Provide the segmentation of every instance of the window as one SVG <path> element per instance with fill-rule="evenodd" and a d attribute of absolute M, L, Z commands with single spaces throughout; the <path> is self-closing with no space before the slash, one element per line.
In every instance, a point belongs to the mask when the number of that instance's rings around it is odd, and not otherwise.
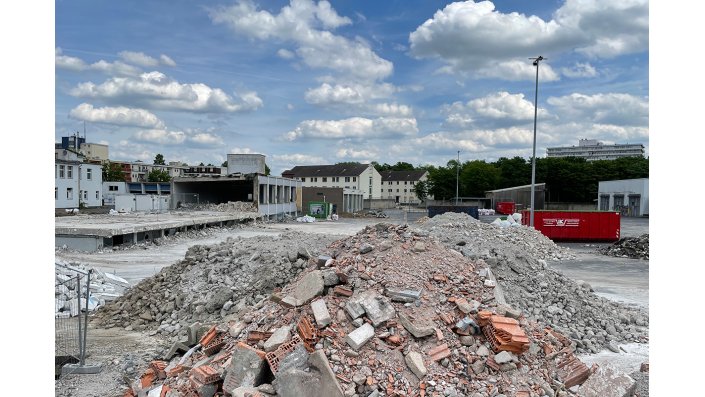
<path fill-rule="evenodd" d="M 109 191 L 118 191 L 118 186 L 112 186 L 112 185 L 108 187 L 109 189 Z"/>
<path fill-rule="evenodd" d="M 96 200 L 100 199 L 99 198 L 99 191 L 94 192 L 96 193 L 95 197 L 96 195 Z"/>
<path fill-rule="evenodd" d="M 59 168 L 59 177 L 63 179 L 64 177 L 65 179 L 65 167 L 64 165 L 60 165 Z"/>
<path fill-rule="evenodd" d="M 322 177 L 322 182 L 327 182 L 327 177 Z"/>
<path fill-rule="evenodd" d="M 409 183 L 406 181 L 403 183 L 406 185 Z"/>
<path fill-rule="evenodd" d="M 388 185 L 391 185 L 392 183 L 392 181 L 388 181 Z"/>
<path fill-rule="evenodd" d="M 399 181 L 396 181 L 396 184 L 399 185 Z"/>
<path fill-rule="evenodd" d="M 88 180 L 92 180 L 92 169 L 87 169 L 86 172 L 86 179 Z"/>
<path fill-rule="evenodd" d="M 72 200 L 73 198 L 73 188 L 67 188 L 66 192 L 67 194 L 67 200 Z"/>
<path fill-rule="evenodd" d="M 58 189 L 59 188 L 55 187 L 55 200 L 58 200 Z"/>
<path fill-rule="evenodd" d="M 392 189 L 388 189 L 388 192 L 392 192 L 394 190 Z"/>
<path fill-rule="evenodd" d="M 407 189 L 404 189 L 405 194 L 407 191 Z"/>
<path fill-rule="evenodd" d="M 356 177 L 353 177 L 352 180 L 354 182 L 356 182 Z"/>
<path fill-rule="evenodd" d="M 350 177 L 345 177 L 345 182 L 350 182 Z"/>
<path fill-rule="evenodd" d="M 313 177 L 312 180 L 312 182 L 317 182 L 317 177 Z"/>
<path fill-rule="evenodd" d="M 396 192 L 399 192 L 399 189 L 396 189 Z"/>
<path fill-rule="evenodd" d="M 69 179 L 73 179 L 73 166 L 68 166 L 67 169 L 67 178 Z"/>
<path fill-rule="evenodd" d="M 87 200 L 87 191 L 83 191 L 83 197 L 84 201 Z"/>
<path fill-rule="evenodd" d="M 305 182 L 306 180 L 305 176 L 304 178 L 303 176 L 301 179 L 302 182 Z"/>

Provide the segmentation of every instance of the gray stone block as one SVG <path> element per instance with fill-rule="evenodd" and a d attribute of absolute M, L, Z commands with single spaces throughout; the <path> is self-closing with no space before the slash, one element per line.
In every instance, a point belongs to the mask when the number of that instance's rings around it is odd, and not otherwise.
<path fill-rule="evenodd" d="M 396 311 L 387 297 L 379 295 L 375 290 L 368 290 L 359 295 L 359 302 L 365 310 L 367 317 L 371 320 L 374 327 L 378 326 L 384 322 L 393 318 L 396 316 Z"/>
<path fill-rule="evenodd" d="M 319 299 L 312 302 L 311 306 L 316 323 L 319 328 L 322 328 L 330 324 L 332 320 L 328 309 L 324 300 L 323 299 Z"/>
<path fill-rule="evenodd" d="M 418 338 L 429 336 L 435 333 L 434 329 L 433 324 L 428 321 L 420 321 L 412 322 L 412 320 L 403 313 L 399 313 L 398 317 L 401 325 L 415 337 Z"/>
<path fill-rule="evenodd" d="M 234 390 L 240 387 L 254 387 L 255 384 L 260 383 L 267 372 L 268 365 L 265 360 L 260 357 L 254 349 L 240 345 L 236 345 L 232 351 L 232 358 L 229 366 L 226 368 L 223 386 L 224 391 L 233 394 Z"/>
<path fill-rule="evenodd" d="M 371 339 L 374 337 L 374 327 L 368 323 L 366 323 L 361 326 L 350 333 L 346 336 L 345 341 L 355 350 L 357 350 Z"/>
<path fill-rule="evenodd" d="M 582 385 L 579 389 L 579 395 L 586 397 L 630 397 L 636 388 L 636 381 L 628 375 L 619 373 L 612 366 L 600 366 L 595 373 L 590 376 Z"/>
<path fill-rule="evenodd" d="M 399 302 L 404 302 L 406 303 L 415 301 L 421 298 L 421 290 L 387 290 L 386 294 L 392 301 Z"/>
<path fill-rule="evenodd" d="M 420 379 L 421 379 L 427 374 L 427 370 L 424 364 L 422 354 L 413 351 L 408 353 L 405 357 L 405 361 L 407 365 L 414 374 Z"/>
<path fill-rule="evenodd" d="M 324 284 L 321 272 L 322 271 L 316 270 L 305 275 L 295 286 L 289 295 L 282 300 L 285 302 L 290 303 L 296 306 L 301 306 L 310 300 L 322 293 L 324 289 Z"/>
<path fill-rule="evenodd" d="M 290 335 L 291 326 L 284 326 L 279 328 L 274 331 L 271 337 L 264 342 L 264 349 L 267 353 L 275 350 L 289 339 Z"/>

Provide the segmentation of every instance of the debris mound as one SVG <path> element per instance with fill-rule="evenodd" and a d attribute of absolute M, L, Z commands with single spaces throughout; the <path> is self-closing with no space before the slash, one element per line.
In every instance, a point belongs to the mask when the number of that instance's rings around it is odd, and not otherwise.
<path fill-rule="evenodd" d="M 483 261 L 489 265 L 507 302 L 533 320 L 540 321 L 569 336 L 575 341 L 579 352 L 597 353 L 611 342 L 648 342 L 648 313 L 644 310 L 630 307 L 599 297 L 593 293 L 589 284 L 576 282 L 548 266 L 547 260 L 559 260 L 575 258 L 568 249 L 557 245 L 538 231 L 522 226 L 502 228 L 483 223 L 465 214 L 459 213 L 446 213 L 429 219 L 419 225 L 421 230 L 436 238 L 449 248 L 457 250 L 470 259 Z"/>
<path fill-rule="evenodd" d="M 599 252 L 605 255 L 617 257 L 622 257 L 649 260 L 649 234 L 643 234 L 638 237 L 625 237 L 620 239 L 616 242 L 606 247 L 600 249 Z"/>
<path fill-rule="evenodd" d="M 94 322 L 99 327 L 119 327 L 142 330 L 158 327 L 159 332 L 165 335 L 182 335 L 186 332 L 184 326 L 196 321 L 211 321 L 246 309 L 265 299 L 274 288 L 284 286 L 307 266 L 308 261 L 336 237 L 315 234 L 287 232 L 279 236 L 262 236 L 247 238 L 229 238 L 222 243 L 208 246 L 198 245 L 189 248 L 183 260 L 163 269 L 155 275 L 138 283 L 121 297 L 103 307 L 96 314 Z"/>
<path fill-rule="evenodd" d="M 559 333 L 523 316 L 515 310 L 497 303 L 494 288 L 486 286 L 489 275 L 483 261 L 472 261 L 457 251 L 446 248 L 422 231 L 413 230 L 407 225 L 376 224 L 355 235 L 335 242 L 307 270 L 264 302 L 224 322 L 191 326 L 188 340 L 175 345 L 161 360 L 153 362 L 125 395 L 208 396 L 309 396 L 316 397 L 369 396 L 526 396 L 561 395 L 574 394 L 592 373 L 574 354 L 575 343 Z M 181 349 L 185 354 L 174 357 Z M 486 339 L 487 333 L 496 341 Z"/>

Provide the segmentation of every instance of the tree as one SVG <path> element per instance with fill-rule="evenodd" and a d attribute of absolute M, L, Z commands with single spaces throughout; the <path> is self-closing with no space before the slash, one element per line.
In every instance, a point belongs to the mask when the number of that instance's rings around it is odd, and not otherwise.
<path fill-rule="evenodd" d="M 115 163 L 107 162 L 102 165 L 102 178 L 103 182 L 124 182 L 125 178 L 120 165 Z"/>
<path fill-rule="evenodd" d="M 265 162 L 265 175 L 268 176 L 270 175 L 271 171 L 267 164 Z"/>
<path fill-rule="evenodd" d="M 227 168 L 228 164 L 228 161 L 227 160 L 225 161 L 221 164 L 221 167 L 223 167 Z"/>
<path fill-rule="evenodd" d="M 461 189 L 459 194 L 462 196 L 477 197 L 484 197 L 486 191 L 496 189 L 498 185 L 501 175 L 500 171 L 491 163 L 487 163 L 483 160 L 473 160 L 463 164 L 460 174 Z"/>
<path fill-rule="evenodd" d="M 168 182 L 172 179 L 171 178 L 169 174 L 168 171 L 164 170 L 154 169 L 148 174 L 147 178 L 148 182 Z"/>
<path fill-rule="evenodd" d="M 165 161 L 163 155 L 159 153 L 155 156 L 154 163 L 156 165 L 165 165 Z"/>
<path fill-rule="evenodd" d="M 426 181 L 418 181 L 414 187 L 414 191 L 417 197 L 421 202 L 425 201 L 428 196 L 428 185 Z"/>
<path fill-rule="evenodd" d="M 200 162 L 198 166 L 205 166 L 203 162 Z"/>

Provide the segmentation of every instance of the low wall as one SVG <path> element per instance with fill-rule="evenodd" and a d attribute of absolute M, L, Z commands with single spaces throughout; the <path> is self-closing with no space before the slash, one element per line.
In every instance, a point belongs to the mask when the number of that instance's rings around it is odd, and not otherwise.
<path fill-rule="evenodd" d="M 374 210 L 379 209 L 392 209 L 396 207 L 396 201 L 393 199 L 365 199 L 363 205 L 363 209 L 370 209 Z"/>

